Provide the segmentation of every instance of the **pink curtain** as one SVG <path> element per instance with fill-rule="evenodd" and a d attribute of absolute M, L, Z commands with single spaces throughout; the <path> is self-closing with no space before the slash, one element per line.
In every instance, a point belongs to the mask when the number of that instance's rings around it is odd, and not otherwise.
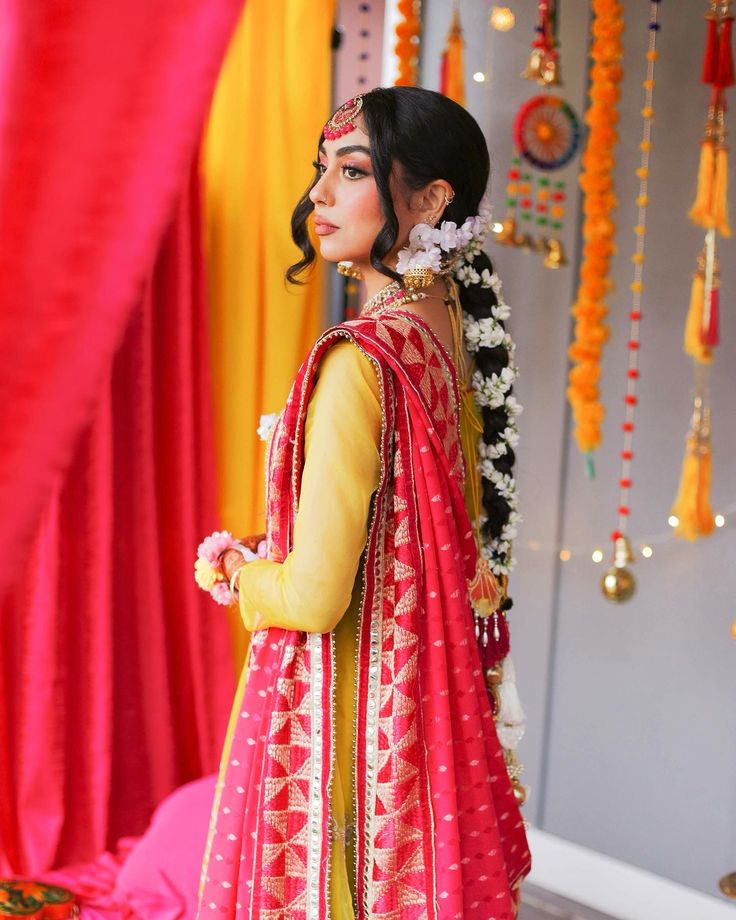
<path fill-rule="evenodd" d="M 63 499 L 56 515 L 48 510 L 49 497 L 70 464 L 81 430 L 89 424 L 131 310 L 151 266 L 162 233 L 187 174 L 227 43 L 244 0 L 7 0 L 0 7 L 0 355 L 0 404 L 3 412 L 0 439 L 0 595 L 27 560 L 28 543 L 45 507 L 44 526 L 51 538 L 63 509 Z"/>
<path fill-rule="evenodd" d="M 72 464 L 48 500 L 31 549 L 4 604 L 0 629 L 0 713 L 5 731 L 0 747 L 0 873 L 38 873 L 50 867 L 92 858 L 122 835 L 142 833 L 155 805 L 173 788 L 216 768 L 233 689 L 229 634 L 224 614 L 195 585 L 190 575 L 197 543 L 216 523 L 206 312 L 200 250 L 198 186 L 192 179 L 133 313 L 113 367 L 95 394 L 94 418 L 77 444 Z"/>

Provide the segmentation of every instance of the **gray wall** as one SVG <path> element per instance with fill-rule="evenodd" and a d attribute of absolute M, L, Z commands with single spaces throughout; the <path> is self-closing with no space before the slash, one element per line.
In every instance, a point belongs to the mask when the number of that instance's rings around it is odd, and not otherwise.
<path fill-rule="evenodd" d="M 736 612 L 736 538 L 733 512 L 724 529 L 692 545 L 672 538 L 655 546 L 654 557 L 636 562 L 637 595 L 621 607 L 604 600 L 598 587 L 603 567 L 592 562 L 587 551 L 561 563 L 555 546 L 603 547 L 606 565 L 610 555 L 609 534 L 616 525 L 629 304 L 638 161 L 649 4 L 626 0 L 625 64 L 616 181 L 619 252 L 612 266 L 615 290 L 609 300 L 612 332 L 602 366 L 602 392 L 607 411 L 603 446 L 596 454 L 597 477 L 589 482 L 572 436 L 565 394 L 575 275 L 572 266 L 552 273 L 542 267 L 539 257 L 492 245 L 490 251 L 505 284 L 521 373 L 516 390 L 522 405 L 518 476 L 523 517 L 516 549 L 518 564 L 512 576 L 512 636 L 518 680 L 530 723 L 520 751 L 533 792 L 525 813 L 532 823 L 553 834 L 713 894 L 719 875 L 736 868 L 736 645 L 728 633 Z M 692 367 L 680 348 L 691 277 L 703 235 L 685 219 L 693 194 L 708 91 L 700 82 L 705 2 L 662 3 L 657 69 L 645 290 L 630 537 L 667 533 L 667 518 L 677 487 L 692 398 Z M 496 216 L 502 216 L 506 172 L 511 154 L 511 125 L 518 105 L 538 90 L 520 77 L 531 41 L 536 3 L 514 3 L 518 24 L 509 34 L 496 33 L 487 25 L 488 3 L 461 0 L 466 42 L 466 73 L 484 69 L 491 79 L 484 84 L 469 83 L 469 107 L 486 130 L 493 162 L 492 199 Z M 722 338 L 712 373 L 713 437 L 713 505 L 717 511 L 736 501 L 736 407 L 733 366 L 736 353 L 734 241 L 722 244 Z M 582 116 L 585 101 L 588 4 L 579 0 L 562 3 L 563 94 Z M 452 9 L 448 0 L 427 0 L 423 84 L 436 89 L 439 53 Z M 576 260 L 577 162 L 563 174 L 568 182 L 568 214 L 564 237 L 571 263 Z M 736 137 L 736 111 L 729 120 Z"/>

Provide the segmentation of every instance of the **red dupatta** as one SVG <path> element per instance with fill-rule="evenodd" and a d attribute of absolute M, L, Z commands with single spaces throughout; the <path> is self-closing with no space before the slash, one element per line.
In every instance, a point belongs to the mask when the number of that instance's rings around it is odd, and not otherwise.
<path fill-rule="evenodd" d="M 482 672 L 467 584 L 474 571 L 477 553 L 463 495 L 464 464 L 459 435 L 459 395 L 452 363 L 432 331 L 416 314 L 395 309 L 378 317 L 359 318 L 326 331 L 301 367 L 271 440 L 268 459 L 267 514 L 269 558 L 282 562 L 290 550 L 299 494 L 307 407 L 321 357 L 333 343 L 348 337 L 371 359 L 377 371 L 382 400 L 381 479 L 374 498 L 362 568 L 363 589 L 358 650 L 354 775 L 356 830 L 356 920 L 510 920 L 515 914 L 519 884 L 531 867 L 523 823 L 505 768 Z M 331 778 L 335 747 L 334 707 L 335 655 L 333 635 L 271 629 L 254 632 L 243 685 L 238 692 L 225 747 L 203 868 L 199 918 L 237 916 L 251 920 L 327 920 L 330 915 Z"/>

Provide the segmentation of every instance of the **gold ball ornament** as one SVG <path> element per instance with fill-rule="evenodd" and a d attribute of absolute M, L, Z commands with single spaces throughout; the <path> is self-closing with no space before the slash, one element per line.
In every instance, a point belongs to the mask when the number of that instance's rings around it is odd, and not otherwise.
<path fill-rule="evenodd" d="M 736 899 L 736 871 L 727 874 L 719 880 L 719 887 L 723 894 L 732 899 Z"/>
<path fill-rule="evenodd" d="M 605 597 L 610 600 L 618 603 L 622 603 L 630 599 L 636 591 L 636 581 L 634 576 L 627 568 L 613 565 L 604 574 L 601 580 L 601 589 Z"/>

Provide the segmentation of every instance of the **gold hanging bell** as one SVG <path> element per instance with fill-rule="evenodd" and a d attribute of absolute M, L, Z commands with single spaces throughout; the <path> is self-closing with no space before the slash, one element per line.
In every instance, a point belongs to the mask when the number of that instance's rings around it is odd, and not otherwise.
<path fill-rule="evenodd" d="M 628 536 L 623 535 L 615 539 L 613 565 L 607 569 L 601 580 L 601 590 L 606 598 L 617 603 L 623 603 L 632 597 L 636 589 L 636 579 L 626 565 L 635 561 Z"/>
<path fill-rule="evenodd" d="M 559 62 L 557 58 L 549 55 L 544 58 L 541 69 L 539 83 L 544 86 L 557 86 L 561 85 L 561 80 Z"/>
<path fill-rule="evenodd" d="M 547 253 L 543 261 L 543 265 L 547 268 L 552 269 L 557 269 L 562 266 L 567 265 L 567 261 L 562 242 L 555 238 L 551 238 L 546 241 Z"/>
<path fill-rule="evenodd" d="M 521 76 L 526 79 L 537 81 L 541 81 L 541 76 L 543 64 L 543 52 L 541 48 L 533 48 L 530 53 L 527 65 Z"/>

